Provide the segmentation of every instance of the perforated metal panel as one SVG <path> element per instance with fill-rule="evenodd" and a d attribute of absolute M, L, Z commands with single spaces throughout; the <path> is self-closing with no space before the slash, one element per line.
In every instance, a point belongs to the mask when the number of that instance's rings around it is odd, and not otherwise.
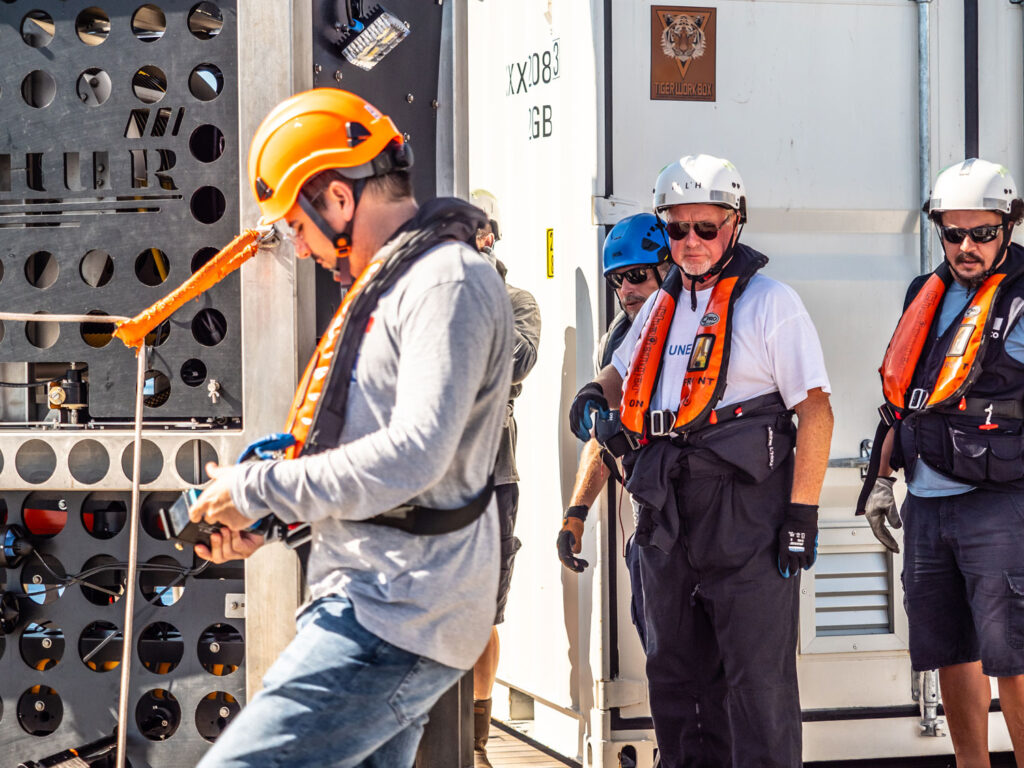
<path fill-rule="evenodd" d="M 6 1 L 0 3 L 0 307 L 6 312 L 133 315 L 179 284 L 239 231 L 239 161 L 236 2 Z M 135 393 L 135 356 L 108 335 L 113 329 L 99 317 L 97 325 L 10 323 L 0 326 L 0 381 L 58 378 L 72 361 L 88 368 L 90 425 L 56 431 L 40 423 L 48 414 L 41 391 L 0 390 L 0 519 L 35 531 L 38 555 L 1 574 L 4 589 L 21 595 L 22 618 L 14 633 L 0 638 L 0 752 L 8 763 L 43 757 L 110 732 L 116 720 L 123 601 L 119 594 L 128 554 L 130 432 Z M 173 500 L 182 486 L 203 481 L 202 464 L 208 459 L 232 459 L 243 412 L 240 280 L 233 275 L 178 312 L 154 337 L 145 396 L 146 439 L 142 456 L 143 530 L 138 532 L 140 564 L 128 721 L 129 759 L 134 768 L 191 767 L 245 700 L 244 619 L 224 617 L 228 596 L 245 593 L 242 564 L 208 570 L 169 586 L 168 572 L 145 567 L 192 568 L 194 555 L 163 540 L 153 512 Z M 58 575 L 85 572 L 90 583 L 46 591 Z M 208 397 L 208 385 L 216 379 L 219 398 Z"/>
<path fill-rule="evenodd" d="M 101 3 L 40 1 L 0 3 L 0 232 L 0 304 L 5 311 L 133 315 L 161 297 L 237 234 L 238 200 L 236 29 L 234 3 L 166 2 L 152 5 L 116 0 Z M 240 306 L 237 276 L 230 277 L 178 313 L 155 336 L 146 417 L 154 420 L 241 417 Z M 96 419 L 130 419 L 135 387 L 133 357 L 119 342 L 109 340 L 110 324 L 49 326 L 10 322 L 2 330 L 0 358 L 4 363 L 86 363 L 90 381 L 90 412 Z M 211 379 L 218 380 L 221 396 L 213 403 L 206 390 Z"/>
<path fill-rule="evenodd" d="M 109 733 L 115 723 L 119 682 L 124 578 L 128 547 L 125 523 L 131 494 L 111 492 L 84 493 L 43 490 L 0 495 L 0 518 L 23 525 L 39 537 L 38 554 L 27 557 L 17 568 L 1 572 L 8 590 L 29 596 L 18 600 L 23 613 L 17 631 L 0 639 L 0 751 L 11 766 L 22 759 L 36 759 Z M 180 581 L 169 571 L 141 570 L 138 578 L 129 716 L 129 759 L 135 768 L 146 766 L 191 768 L 245 699 L 244 620 L 225 617 L 226 596 L 243 592 L 241 565 L 214 568 Z M 175 493 L 152 493 L 143 495 L 143 529 L 139 536 L 139 564 L 193 568 L 192 552 L 178 550 L 163 539 L 155 511 L 175 499 Z M 82 578 L 84 583 L 56 589 L 57 577 L 114 565 Z"/>

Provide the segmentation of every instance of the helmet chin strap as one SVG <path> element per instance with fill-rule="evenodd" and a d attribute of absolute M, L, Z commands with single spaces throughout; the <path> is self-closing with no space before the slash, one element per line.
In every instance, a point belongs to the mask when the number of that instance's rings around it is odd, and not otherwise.
<path fill-rule="evenodd" d="M 352 278 L 347 262 L 351 252 L 351 232 L 357 208 L 366 183 L 365 179 L 353 180 L 352 187 L 354 202 L 354 210 L 352 218 L 347 222 L 343 230 L 337 231 L 331 226 L 309 198 L 304 194 L 300 192 L 297 201 L 302 209 L 321 233 L 329 240 L 335 249 L 338 262 L 346 260 L 345 264 L 340 267 L 336 266 L 332 271 L 337 281 L 346 284 L 351 284 Z"/>
<path fill-rule="evenodd" d="M 721 273 L 728 264 L 732 257 L 742 229 L 744 225 L 740 224 L 730 242 L 721 259 L 708 270 L 698 275 L 691 275 L 682 270 L 683 275 L 690 280 L 691 284 L 690 290 L 691 306 L 691 311 L 695 312 L 697 307 L 696 287 L 697 283 L 702 284 Z"/>

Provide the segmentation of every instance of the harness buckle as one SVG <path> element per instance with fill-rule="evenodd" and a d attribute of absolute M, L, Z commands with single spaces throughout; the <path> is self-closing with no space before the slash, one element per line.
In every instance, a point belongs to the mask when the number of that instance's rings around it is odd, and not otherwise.
<path fill-rule="evenodd" d="M 928 399 L 929 393 L 928 391 L 919 387 L 914 389 L 911 393 L 910 399 L 907 407 L 912 410 L 917 410 L 923 407 Z"/>
<path fill-rule="evenodd" d="M 657 437 L 662 437 L 668 435 L 671 431 L 674 421 L 674 415 L 671 411 L 661 410 L 658 410 L 649 412 L 649 435 Z"/>

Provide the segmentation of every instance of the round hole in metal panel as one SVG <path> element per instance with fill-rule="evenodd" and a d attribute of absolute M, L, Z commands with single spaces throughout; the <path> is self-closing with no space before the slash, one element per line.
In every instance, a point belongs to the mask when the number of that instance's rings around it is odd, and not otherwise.
<path fill-rule="evenodd" d="M 234 697 L 227 692 L 217 691 L 209 694 L 202 699 L 196 708 L 195 717 L 196 728 L 205 741 L 214 742 L 240 710 L 240 705 Z"/>
<path fill-rule="evenodd" d="M 193 256 L 191 262 L 191 271 L 193 274 L 196 272 L 214 257 L 218 253 L 218 249 L 213 247 L 204 247 L 197 251 Z"/>
<path fill-rule="evenodd" d="M 170 267 L 168 258 L 162 250 L 155 248 L 147 248 L 138 255 L 135 262 L 135 273 L 140 282 L 149 286 L 157 286 L 164 282 L 169 275 Z"/>
<path fill-rule="evenodd" d="M 81 633 L 78 643 L 78 650 L 80 658 L 89 669 L 100 673 L 111 671 L 119 666 L 123 648 L 123 636 L 120 630 L 112 623 L 105 621 L 95 621 L 88 625 Z"/>
<path fill-rule="evenodd" d="M 200 2 L 190 10 L 187 20 L 189 30 L 194 36 L 202 40 L 211 39 L 219 35 L 223 27 L 223 15 L 219 7 L 211 2 Z"/>
<path fill-rule="evenodd" d="M 35 537 L 47 539 L 52 538 L 61 532 L 67 524 L 68 504 L 65 498 L 58 493 L 41 491 L 29 494 L 25 499 L 22 506 L 22 521 L 26 529 Z"/>
<path fill-rule="evenodd" d="M 136 707 L 135 714 L 136 724 L 141 734 L 149 740 L 158 741 L 166 740 L 172 736 L 180 724 L 181 714 L 180 706 L 174 696 L 169 691 L 162 689 L 153 689 L 144 694 L 140 699 Z"/>
<path fill-rule="evenodd" d="M 91 347 L 96 348 L 104 348 L 113 338 L 113 334 L 116 329 L 116 324 L 112 322 L 87 322 L 79 325 L 81 338 Z M 107 313 L 100 310 L 90 310 L 88 314 L 100 317 L 104 316 L 108 316 Z"/>
<path fill-rule="evenodd" d="M 198 642 L 197 653 L 199 661 L 205 670 L 214 676 L 226 676 L 236 671 L 244 660 L 245 650 L 243 637 L 237 629 L 229 624 L 223 623 L 218 623 L 207 627 L 201 634 Z"/>
<path fill-rule="evenodd" d="M 222 313 L 215 309 L 209 308 L 198 311 L 191 323 L 193 337 L 201 344 L 205 346 L 215 346 L 225 338 L 227 329 L 227 322 Z"/>
<path fill-rule="evenodd" d="M 152 104 L 160 101 L 165 95 L 167 88 L 167 79 L 164 71 L 153 65 L 146 65 L 136 71 L 132 78 L 132 88 L 135 95 L 142 103 Z"/>
<path fill-rule="evenodd" d="M 207 369 L 204 363 L 200 359 L 192 358 L 183 363 L 180 373 L 182 379 L 185 384 L 191 387 L 200 387 L 206 379 L 207 373 Z"/>
<path fill-rule="evenodd" d="M 222 217 L 226 208 L 226 202 L 223 193 L 214 186 L 204 186 L 196 190 L 190 201 L 190 209 L 194 218 L 201 223 L 208 224 L 214 223 Z"/>
<path fill-rule="evenodd" d="M 79 482 L 88 485 L 96 483 L 105 478 L 110 466 L 110 458 L 105 446 L 97 440 L 87 438 L 76 443 L 71 449 L 68 455 L 68 468 L 73 478 Z M 111 536 L 99 536 L 99 538 L 108 538 Z"/>
<path fill-rule="evenodd" d="M 158 408 L 164 405 L 170 396 L 170 381 L 168 376 L 164 373 L 160 371 L 151 369 L 145 372 L 144 388 L 143 392 L 144 396 L 144 405 L 149 408 Z"/>
<path fill-rule="evenodd" d="M 225 147 L 225 136 L 218 127 L 211 124 L 204 124 L 196 128 L 192 133 L 189 140 L 189 147 L 192 154 L 199 162 L 208 163 L 215 161 L 223 154 Z"/>
<path fill-rule="evenodd" d="M 42 70 L 33 70 L 23 80 L 21 86 L 22 97 L 27 104 L 34 108 L 45 108 L 51 104 L 56 94 L 56 82 L 50 74 Z"/>
<path fill-rule="evenodd" d="M 48 46 L 53 39 L 55 32 L 55 25 L 51 16 L 43 10 L 31 10 L 23 17 L 21 25 L 21 35 L 24 42 L 31 47 L 40 48 Z"/>
<path fill-rule="evenodd" d="M 22 444 L 18 449 L 15 460 L 16 469 L 20 477 L 26 482 L 39 484 L 46 481 L 52 476 L 56 468 L 56 455 L 52 447 L 41 439 L 31 439 Z"/>
<path fill-rule="evenodd" d="M 143 439 L 141 448 L 140 483 L 150 483 L 157 479 L 162 469 L 163 463 L 163 456 L 158 446 L 150 440 Z M 121 461 L 122 471 L 128 480 L 132 479 L 134 464 L 133 446 L 130 442 L 125 448 L 122 454 Z"/>
<path fill-rule="evenodd" d="M 76 18 L 75 26 L 79 39 L 88 46 L 97 46 L 103 43 L 109 35 L 110 29 L 110 20 L 108 14 L 98 7 L 89 7 L 80 12 Z"/>
<path fill-rule="evenodd" d="M 144 598 L 154 605 L 167 607 L 173 605 L 179 601 L 185 592 L 185 576 L 183 576 L 183 567 L 173 558 L 166 556 L 158 556 L 151 559 L 140 569 L 139 578 L 139 588 Z"/>
<path fill-rule="evenodd" d="M 28 560 L 22 569 L 21 576 L 21 582 L 22 590 L 32 602 L 41 605 L 47 605 L 55 602 L 65 593 L 67 577 L 66 572 L 60 561 L 52 555 L 37 552 L 32 559 Z"/>
<path fill-rule="evenodd" d="M 81 102 L 88 106 L 95 107 L 102 105 L 109 99 L 112 91 L 112 82 L 110 76 L 104 70 L 97 68 L 91 68 L 85 70 L 80 74 L 76 83 L 76 92 Z"/>
<path fill-rule="evenodd" d="M 153 42 L 159 40 L 166 31 L 166 17 L 161 8 L 152 4 L 147 4 L 138 8 L 131 17 L 131 28 L 136 37 L 145 42 Z"/>
<path fill-rule="evenodd" d="M 212 63 L 204 63 L 195 67 L 189 75 L 189 89 L 193 96 L 202 101 L 210 101 L 216 98 L 223 90 L 224 78 L 220 69 Z"/>
<path fill-rule="evenodd" d="M 200 485 L 208 481 L 209 477 L 205 469 L 206 462 L 218 462 L 219 458 L 217 452 L 209 442 L 199 439 L 194 439 L 186 442 L 178 449 L 175 459 L 175 469 L 184 482 L 190 485 Z"/>
<path fill-rule="evenodd" d="M 43 349 L 47 349 L 53 346 L 59 338 L 60 334 L 60 324 L 56 322 L 42 321 L 30 321 L 25 323 L 25 330 L 26 338 L 31 345 L 37 348 Z M 44 311 L 37 311 L 35 314 L 43 315 L 48 313 Z"/>
<path fill-rule="evenodd" d="M 43 671 L 53 668 L 61 661 L 65 647 L 64 632 L 47 620 L 41 623 L 30 622 L 23 631 L 20 641 L 20 649 L 23 660 L 31 668 L 38 671 Z"/>
<path fill-rule="evenodd" d="M 35 685 L 28 689 L 20 696 L 17 706 L 17 718 L 22 729 L 31 735 L 40 737 L 52 734 L 59 726 L 63 717 L 63 705 L 60 697 L 56 690 L 50 687 L 42 685 Z"/>
<path fill-rule="evenodd" d="M 145 668 L 154 673 L 163 675 L 171 672 L 179 665 L 184 654 L 184 643 L 180 631 L 174 626 L 166 622 L 155 622 L 147 627 L 140 635 L 137 644 L 137 651 L 141 662 Z"/>
<path fill-rule="evenodd" d="M 101 554 L 89 558 L 83 565 L 80 583 L 83 595 L 91 604 L 99 606 L 108 606 L 117 602 L 124 593 L 126 581 L 126 570 L 113 556 Z"/>
<path fill-rule="evenodd" d="M 146 533 L 155 539 L 165 541 L 168 537 L 161 518 L 161 510 L 169 510 L 179 497 L 179 493 L 155 492 L 147 495 L 140 508 L 140 516 L 143 529 Z"/>
<path fill-rule="evenodd" d="M 33 286 L 40 289 L 50 288 L 56 281 L 60 271 L 57 259 L 49 251 L 36 251 L 26 261 L 24 270 L 27 281 Z"/>
<path fill-rule="evenodd" d="M 170 321 L 165 321 L 149 332 L 144 338 L 145 344 L 151 347 L 159 347 L 166 341 L 170 333 Z"/>
<path fill-rule="evenodd" d="M 97 492 L 86 497 L 82 504 L 81 518 L 84 528 L 92 537 L 103 540 L 114 538 L 124 527 L 127 519 L 127 502 L 122 495 L 105 492 Z M 109 460 L 103 446 L 97 443 L 108 466 Z"/>
<path fill-rule="evenodd" d="M 114 267 L 113 259 L 106 251 L 94 249 L 87 252 L 80 261 L 79 269 L 80 275 L 84 282 L 92 287 L 101 287 L 106 285 L 112 278 Z"/>

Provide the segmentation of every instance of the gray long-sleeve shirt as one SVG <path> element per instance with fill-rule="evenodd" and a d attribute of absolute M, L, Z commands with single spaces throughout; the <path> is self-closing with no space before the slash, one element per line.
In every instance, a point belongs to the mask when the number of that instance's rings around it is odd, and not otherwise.
<path fill-rule="evenodd" d="M 495 485 L 519 482 L 515 458 L 517 427 L 514 417 L 514 400 L 521 394 L 523 381 L 536 364 L 541 330 L 541 318 L 538 304 L 530 292 L 510 285 L 506 286 L 514 317 L 512 383 L 509 395 L 503 432 L 500 441 L 495 469 Z"/>
<path fill-rule="evenodd" d="M 496 454 L 511 380 L 513 314 L 500 277 L 486 260 L 466 245 L 452 242 L 439 246 L 419 260 L 379 301 L 367 330 L 353 376 L 340 447 L 313 456 L 241 465 L 229 478 L 233 500 L 243 514 L 256 519 L 271 511 L 286 522 L 312 522 L 313 543 L 308 570 L 311 598 L 343 593 L 352 600 L 357 618 L 365 628 L 397 646 L 456 668 L 471 668 L 486 644 L 493 619 L 498 575 L 498 525 L 493 500 L 484 515 L 464 529 L 438 536 L 417 536 L 388 527 L 358 522 L 407 502 L 446 510 L 466 504 L 486 484 Z"/>

